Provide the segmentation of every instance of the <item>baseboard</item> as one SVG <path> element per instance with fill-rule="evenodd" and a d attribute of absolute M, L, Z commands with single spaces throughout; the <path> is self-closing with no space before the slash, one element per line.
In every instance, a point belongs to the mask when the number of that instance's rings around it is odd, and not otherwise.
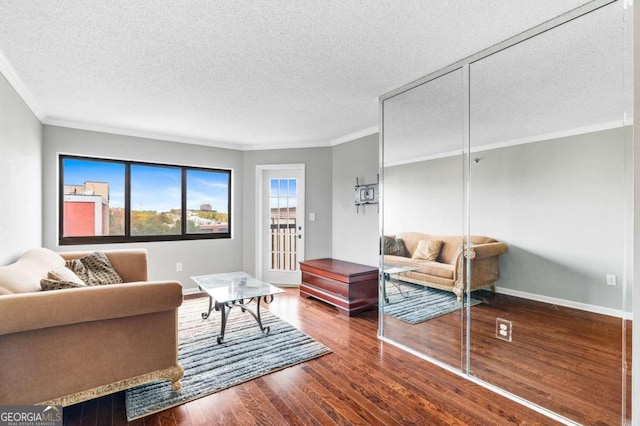
<path fill-rule="evenodd" d="M 184 286 L 182 291 L 183 295 L 187 295 L 198 294 L 202 292 L 197 288 L 186 288 L 185 290 Z"/>
<path fill-rule="evenodd" d="M 557 298 L 501 287 L 496 287 L 496 293 L 498 293 L 521 298 L 571 308 L 590 312 L 620 318 L 631 321 L 634 313 L 621 310 L 614 309 L 588 304 Z"/>

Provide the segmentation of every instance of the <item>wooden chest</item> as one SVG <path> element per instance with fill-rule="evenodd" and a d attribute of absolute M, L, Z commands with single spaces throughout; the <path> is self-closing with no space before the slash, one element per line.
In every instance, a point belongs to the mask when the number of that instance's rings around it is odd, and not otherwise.
<path fill-rule="evenodd" d="M 309 260 L 299 262 L 302 273 L 302 282 L 300 288 L 300 295 L 304 297 L 313 297 L 335 306 L 341 314 L 351 316 L 356 315 L 363 311 L 377 307 L 378 303 L 378 268 L 329 258 Z"/>

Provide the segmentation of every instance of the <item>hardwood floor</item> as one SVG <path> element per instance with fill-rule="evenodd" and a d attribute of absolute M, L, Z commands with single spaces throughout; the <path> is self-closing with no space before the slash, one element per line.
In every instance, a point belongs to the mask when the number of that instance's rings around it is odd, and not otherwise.
<path fill-rule="evenodd" d="M 581 424 L 594 425 L 621 425 L 623 393 L 622 383 L 622 319 L 499 294 L 482 291 L 473 296 L 482 300 L 482 304 L 471 307 L 471 327 L 470 370 L 472 375 Z M 448 365 L 463 368 L 460 354 L 463 340 L 461 335 L 462 313 L 455 312 L 409 327 L 404 323 L 388 316 L 385 320 L 385 334 Z M 496 318 L 505 318 L 513 323 L 513 341 L 508 343 L 495 338 Z M 626 329 L 628 366 L 626 378 L 630 390 L 631 370 L 631 326 L 629 321 Z M 631 398 L 626 398 L 626 408 L 629 419 Z"/>
<path fill-rule="evenodd" d="M 254 425 L 325 425 L 336 424 L 411 425 L 553 425 L 557 423 L 544 416 L 377 339 L 377 312 L 369 311 L 351 318 L 338 314 L 335 308 L 318 301 L 299 297 L 297 289 L 287 289 L 286 293 L 277 296 L 268 309 L 332 349 L 333 353 L 271 374 L 180 406 L 134 421 L 133 425 L 206 425 L 229 424 Z M 64 425 L 127 425 L 123 392 L 64 408 Z M 460 346 L 460 332 L 449 341 L 445 325 L 440 326 L 440 339 L 446 347 Z M 477 356 L 488 350 L 477 341 Z"/>

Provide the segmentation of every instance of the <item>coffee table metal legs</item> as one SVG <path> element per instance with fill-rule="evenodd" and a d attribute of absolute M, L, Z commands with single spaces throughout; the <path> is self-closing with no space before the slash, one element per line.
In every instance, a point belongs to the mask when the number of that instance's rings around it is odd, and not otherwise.
<path fill-rule="evenodd" d="M 386 290 L 386 283 L 388 282 L 395 286 L 396 288 L 403 298 L 407 298 L 409 293 L 405 293 L 395 281 L 391 280 L 390 274 L 386 273 L 384 273 L 383 280 L 383 297 L 386 303 L 389 303 L 389 298 L 387 297 Z"/>
<path fill-rule="evenodd" d="M 226 328 L 227 318 L 229 312 L 234 305 L 228 306 L 228 302 L 223 304 L 215 303 L 215 308 L 217 311 L 221 311 L 221 332 L 217 339 L 217 344 L 221 344 L 223 340 Z"/>
<path fill-rule="evenodd" d="M 221 330 L 217 340 L 218 344 L 222 344 L 224 337 L 229 313 L 233 307 L 240 307 L 242 312 L 247 312 L 253 316 L 257 323 L 261 332 L 267 335 L 270 331 L 270 326 L 263 326 L 260 311 L 261 302 L 270 303 L 274 300 L 274 295 L 267 295 L 249 299 L 245 302 L 244 300 L 238 300 L 221 303 L 215 302 L 211 296 L 209 296 L 209 307 L 208 312 L 202 313 L 202 318 L 206 320 L 214 309 L 221 312 Z M 249 304 L 253 301 L 257 302 L 255 312 L 249 308 Z"/>
<path fill-rule="evenodd" d="M 214 308 L 213 299 L 210 295 L 209 297 L 209 304 L 208 311 L 201 314 L 203 319 L 207 319 L 210 315 Z M 215 309 L 218 310 L 217 304 L 216 303 Z"/>

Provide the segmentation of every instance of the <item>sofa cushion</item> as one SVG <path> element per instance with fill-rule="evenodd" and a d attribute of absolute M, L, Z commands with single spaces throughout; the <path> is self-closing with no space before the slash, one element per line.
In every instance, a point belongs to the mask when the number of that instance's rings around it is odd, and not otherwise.
<path fill-rule="evenodd" d="M 94 252 L 86 256 L 76 259 L 66 260 L 66 266 L 71 270 L 86 284 L 90 286 L 95 285 L 104 285 L 121 283 L 124 281 L 113 267 L 106 255 L 102 252 Z"/>
<path fill-rule="evenodd" d="M 415 266 L 421 268 L 413 273 L 421 273 L 425 274 L 449 279 L 453 279 L 454 275 L 454 265 L 448 264 L 432 261 L 417 261 Z"/>
<path fill-rule="evenodd" d="M 137 282 L 148 281 L 147 267 L 148 263 L 146 249 L 118 249 L 116 250 L 108 250 L 104 252 L 113 267 L 118 273 L 124 282 Z M 70 252 L 61 252 L 60 255 L 66 260 L 79 259 L 90 253 L 79 251 L 76 252 L 72 251 Z"/>
<path fill-rule="evenodd" d="M 454 272 L 455 268 L 454 265 L 422 260 L 418 260 L 397 256 L 392 256 L 386 255 L 384 259 L 385 264 L 389 265 L 406 266 L 418 268 L 417 270 L 408 274 L 417 278 L 417 275 L 421 274 L 425 274 L 450 280 L 454 280 Z M 427 277 L 419 277 L 425 279 Z"/>
<path fill-rule="evenodd" d="M 52 279 L 42 279 L 40 282 L 42 291 L 46 291 L 75 288 L 87 287 L 87 285 L 81 282 L 77 282 L 67 281 Z"/>
<path fill-rule="evenodd" d="M 24 293 L 41 291 L 40 280 L 47 277 L 48 272 L 59 267 L 64 266 L 64 260 L 60 255 L 53 251 L 45 248 L 33 248 L 24 253 L 16 262 L 10 265 L 0 267 L 0 295 L 7 294 Z"/>
<path fill-rule="evenodd" d="M 455 263 L 459 248 L 463 241 L 462 235 L 453 236 L 433 235 L 416 232 L 408 231 L 397 234 L 398 238 L 402 238 L 411 257 L 415 251 L 420 240 L 442 240 L 444 243 L 437 261 L 450 264 L 455 264 Z M 489 237 L 476 235 L 471 235 L 471 242 L 473 245 L 490 243 L 497 241 L 494 239 Z"/>
<path fill-rule="evenodd" d="M 79 286 L 87 286 L 75 273 L 65 266 L 60 267 L 48 272 L 48 279 L 61 282 L 69 282 L 77 284 Z"/>
<path fill-rule="evenodd" d="M 432 261 L 430 262 L 436 261 L 440 253 L 443 244 L 443 240 L 420 240 L 412 256 L 412 259 L 419 260 Z"/>
<path fill-rule="evenodd" d="M 383 236 L 383 255 L 393 255 L 406 257 L 410 256 L 405 246 L 404 241 L 400 238 L 396 238 L 392 236 Z"/>

